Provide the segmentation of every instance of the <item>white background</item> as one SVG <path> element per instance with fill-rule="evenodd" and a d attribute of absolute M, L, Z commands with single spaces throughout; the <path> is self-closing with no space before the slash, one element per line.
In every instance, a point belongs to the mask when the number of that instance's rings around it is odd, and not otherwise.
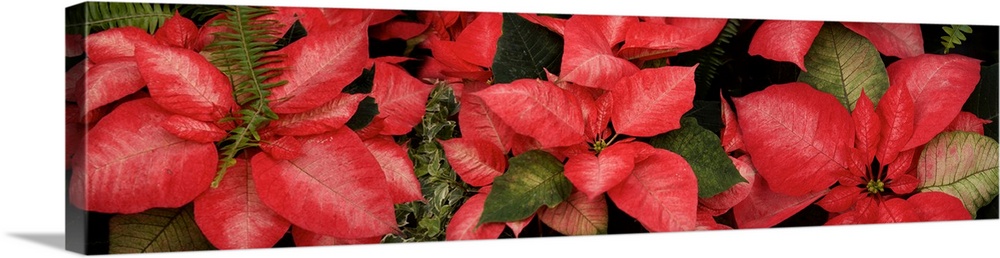
<path fill-rule="evenodd" d="M 62 250 L 64 223 L 63 105 L 64 47 L 64 9 L 78 1 L 5 1 L 0 33 L 0 125 L 0 229 L 0 257 L 69 257 L 77 255 Z M 623 235 L 590 237 L 562 237 L 541 239 L 378 245 L 215 252 L 194 252 L 150 255 L 145 257 L 204 257 L 226 255 L 245 257 L 299 256 L 376 257 L 394 256 L 399 257 L 510 257 L 556 255 L 560 256 L 624 257 L 645 255 L 687 257 L 696 255 L 723 256 L 847 256 L 902 257 L 913 255 L 924 257 L 959 257 L 966 255 L 996 254 L 1000 220 L 987 221 L 865 226 L 854 226 Z M 195 3 L 277 5 L 406 9 L 570 13 L 739 18 L 833 20 L 999 25 L 996 9 L 980 1 L 904 1 L 840 1 L 702 1 L 680 4 L 675 1 L 570 1 L 566 0 L 408 1 L 279 0 L 236 1 L 200 0 Z M 188 4 L 192 1 L 159 1 Z"/>

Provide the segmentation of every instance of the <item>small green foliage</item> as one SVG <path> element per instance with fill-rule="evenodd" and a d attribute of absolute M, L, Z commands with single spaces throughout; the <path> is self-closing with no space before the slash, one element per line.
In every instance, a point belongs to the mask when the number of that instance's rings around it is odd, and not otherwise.
<path fill-rule="evenodd" d="M 943 26 L 942 28 L 947 35 L 941 37 L 942 41 L 941 43 L 944 47 L 943 53 L 946 54 L 948 53 L 950 49 L 956 48 L 956 45 L 961 45 L 961 43 L 967 39 L 965 34 L 974 32 L 971 27 L 967 25 L 951 25 L 949 26 Z"/>
<path fill-rule="evenodd" d="M 539 150 L 533 150 L 521 154 L 510 159 L 507 171 L 494 179 L 493 188 L 487 196 L 479 223 L 500 222 L 509 222 L 522 220 L 533 214 L 544 205 L 550 207 L 554 207 L 568 198 L 573 189 L 573 185 L 563 174 L 564 169 L 562 162 L 547 152 Z"/>
<path fill-rule="evenodd" d="M 66 29 L 69 34 L 85 34 L 93 33 L 113 28 L 124 27 L 128 26 L 137 27 L 145 30 L 151 34 L 164 24 L 165 20 L 173 16 L 177 9 L 177 5 L 165 4 L 138 3 L 98 2 L 87 2 L 85 6 L 85 17 L 79 16 L 70 17 L 66 24 Z"/>
<path fill-rule="evenodd" d="M 280 75 L 283 69 L 275 67 L 264 67 L 268 64 L 280 62 L 279 57 L 268 53 L 277 47 L 273 44 L 279 24 L 273 20 L 256 20 L 255 18 L 272 13 L 270 9 L 241 6 L 232 6 L 227 11 L 227 19 L 217 20 L 216 25 L 226 26 L 229 31 L 216 33 L 216 40 L 205 48 L 212 53 L 211 62 L 228 76 L 232 82 L 234 98 L 241 108 L 238 112 L 239 116 L 225 119 L 237 122 L 237 127 L 231 130 L 226 138 L 219 143 L 221 155 L 217 174 L 211 186 L 216 188 L 229 167 L 235 164 L 235 157 L 241 150 L 256 146 L 260 139 L 257 130 L 278 117 L 270 108 L 268 104 L 269 89 L 283 85 L 287 81 L 268 81 Z"/>
<path fill-rule="evenodd" d="M 416 175 L 421 185 L 426 202 L 414 202 L 396 205 L 396 217 L 403 234 L 387 236 L 382 242 L 410 242 L 441 241 L 445 239 L 446 226 L 459 206 L 473 193 L 469 186 L 460 180 L 448 163 L 443 149 L 437 141 L 449 139 L 455 136 L 456 121 L 450 120 L 458 111 L 459 107 L 452 88 L 445 82 L 438 82 L 430 95 L 422 121 L 414 129 L 415 137 L 411 138 L 420 141 L 410 143 L 408 154 L 413 162 Z"/>
<path fill-rule="evenodd" d="M 698 180 L 698 195 L 702 198 L 709 198 L 730 188 L 735 184 L 746 181 L 740 174 L 722 147 L 720 139 L 712 132 L 698 125 L 697 119 L 685 116 L 682 120 L 682 128 L 654 137 L 651 141 L 651 146 L 672 151 L 683 157 L 690 165 Z"/>

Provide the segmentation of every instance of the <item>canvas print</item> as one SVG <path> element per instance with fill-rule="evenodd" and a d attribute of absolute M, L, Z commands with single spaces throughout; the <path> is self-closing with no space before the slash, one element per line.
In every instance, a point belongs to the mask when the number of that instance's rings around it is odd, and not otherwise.
<path fill-rule="evenodd" d="M 978 24 L 925 24 L 519 13 L 106 2 L 86 2 L 66 8 L 66 143 L 67 249 L 88 254 L 163 252 L 593 235 L 997 219 L 998 173 L 998 26 Z"/>

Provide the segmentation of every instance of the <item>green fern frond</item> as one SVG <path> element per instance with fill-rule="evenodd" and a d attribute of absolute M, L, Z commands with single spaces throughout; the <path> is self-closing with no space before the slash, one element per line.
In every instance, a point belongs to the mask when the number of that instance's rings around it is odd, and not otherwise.
<path fill-rule="evenodd" d="M 696 60 L 699 66 L 695 73 L 696 82 L 706 88 L 710 87 L 712 81 L 718 73 L 717 70 L 728 60 L 724 60 L 725 52 L 723 45 L 728 44 L 733 37 L 737 34 L 740 24 L 739 20 L 733 19 L 729 19 L 727 23 L 714 42 L 703 50 L 702 54 L 697 56 Z"/>
<path fill-rule="evenodd" d="M 67 31 L 81 32 L 85 34 L 93 33 L 113 28 L 131 26 L 143 29 L 152 34 L 169 18 L 173 16 L 178 7 L 171 4 L 135 3 L 103 2 L 87 2 L 85 6 L 86 19 L 79 21 L 71 21 L 67 23 Z"/>
<path fill-rule="evenodd" d="M 271 65 L 280 61 L 279 57 L 268 53 L 276 48 L 274 43 L 279 25 L 275 20 L 257 20 L 258 17 L 271 13 L 271 9 L 242 6 L 232 6 L 226 12 L 226 19 L 217 20 L 213 25 L 228 27 L 226 31 L 216 33 L 216 38 L 206 49 L 212 53 L 212 63 L 228 76 L 233 86 L 234 97 L 241 108 L 238 112 L 239 117 L 229 118 L 239 123 L 220 144 L 220 163 L 216 178 L 212 183 L 212 188 L 217 187 L 229 167 L 235 164 L 235 157 L 241 150 L 257 146 L 261 138 L 257 130 L 278 117 L 268 106 L 269 89 L 285 84 L 287 81 L 269 82 L 269 80 L 278 76 L 282 70 Z"/>
<path fill-rule="evenodd" d="M 944 48 L 943 53 L 947 54 L 951 48 L 956 48 L 956 45 L 961 45 L 961 43 L 967 39 L 964 33 L 972 33 L 972 28 L 967 25 L 951 25 L 949 26 L 943 26 L 942 28 L 947 35 L 941 37 Z"/>

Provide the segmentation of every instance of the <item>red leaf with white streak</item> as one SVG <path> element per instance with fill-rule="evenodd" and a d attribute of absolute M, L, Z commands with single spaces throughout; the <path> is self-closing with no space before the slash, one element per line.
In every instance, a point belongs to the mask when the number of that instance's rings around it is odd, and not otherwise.
<path fill-rule="evenodd" d="M 959 113 L 949 126 L 945 128 L 944 132 L 951 131 L 961 131 L 974 132 L 983 135 L 984 133 L 984 125 L 992 122 L 991 120 L 981 119 L 972 113 L 963 111 L 964 112 Z"/>
<path fill-rule="evenodd" d="M 692 67 L 667 66 L 653 69 L 645 69 L 618 82 L 613 89 L 613 110 L 611 114 L 611 121 L 618 133 L 640 137 L 650 137 L 680 128 L 680 117 L 693 106 L 694 91 L 695 87 L 694 75 L 697 65 Z"/>
<path fill-rule="evenodd" d="M 415 125 L 419 123 L 424 114 L 428 96 L 434 88 L 418 80 L 399 67 L 391 64 L 375 63 L 375 73 L 371 96 L 377 101 L 379 113 L 376 117 L 384 120 L 384 127 L 381 133 L 385 135 L 402 135 L 410 132 Z"/>
<path fill-rule="evenodd" d="M 612 51 L 612 46 L 624 39 L 626 24 L 637 22 L 637 18 L 581 15 L 575 15 L 566 22 L 564 53 L 561 63 L 561 79 L 585 86 L 597 88 L 607 88 L 612 86 L 621 78 L 632 74 L 640 70 L 634 64 L 616 56 Z"/>
<path fill-rule="evenodd" d="M 871 23 L 843 22 L 842 24 L 849 29 L 868 39 L 875 47 L 879 52 L 885 55 L 903 58 L 913 57 L 924 54 L 924 43 L 919 24 L 885 23 Z"/>
<path fill-rule="evenodd" d="M 791 196 L 779 193 L 773 192 L 764 178 L 758 175 L 754 180 L 751 192 L 742 202 L 733 207 L 733 214 L 738 228 L 768 228 L 778 224 L 788 218 L 797 213 L 821 197 L 827 194 L 828 190 L 819 191 L 799 196 Z"/>
<path fill-rule="evenodd" d="M 196 38 L 190 45 L 190 49 L 196 52 L 201 52 L 203 49 L 214 41 L 217 33 L 226 31 L 229 29 L 225 26 L 221 25 L 213 25 L 217 20 L 226 19 L 226 13 L 221 13 L 206 21 L 204 24 L 198 31 Z"/>
<path fill-rule="evenodd" d="M 213 123 L 196 120 L 186 116 L 178 115 L 172 115 L 168 118 L 159 124 L 172 134 L 183 139 L 203 143 L 211 143 L 221 140 L 226 137 L 228 133 Z"/>
<path fill-rule="evenodd" d="M 489 187 L 480 188 L 480 192 L 468 199 L 455 213 L 446 228 L 446 240 L 450 241 L 459 240 L 494 239 L 498 238 L 505 228 L 505 223 L 486 223 L 478 226 L 478 223 L 482 213 Z"/>
<path fill-rule="evenodd" d="M 517 133 L 529 136 L 537 140 L 544 147 L 551 147 L 566 146 L 586 141 L 583 116 L 578 99 L 571 93 L 556 86 L 550 82 L 531 79 L 521 79 L 508 84 L 497 84 L 475 93 L 469 94 L 481 98 L 490 109 Z"/>
<path fill-rule="evenodd" d="M 682 157 L 667 150 L 657 149 L 648 158 L 636 164 L 632 173 L 620 184 L 607 192 L 612 201 L 623 211 L 640 222 L 649 232 L 686 231 L 692 230 L 696 227 L 697 199 L 697 180 L 689 165 Z"/>
<path fill-rule="evenodd" d="M 922 221 L 935 221 L 958 220 L 968 220 L 972 219 L 971 215 L 965 207 L 960 199 L 945 193 L 939 192 L 924 192 L 913 195 L 906 200 L 914 209 Z"/>
<path fill-rule="evenodd" d="M 407 147 L 397 144 L 390 136 L 384 136 L 364 140 L 365 145 L 378 162 L 385 176 L 387 184 L 387 190 L 394 204 L 399 204 L 413 201 L 424 200 L 421 190 L 421 186 L 414 172 L 414 166 L 407 153 Z"/>
<path fill-rule="evenodd" d="M 85 97 L 84 112 L 89 112 L 100 107 L 111 103 L 137 91 L 145 86 L 146 82 L 140 74 L 136 61 L 132 58 L 117 58 L 119 59 L 108 60 L 98 65 L 94 65 L 86 69 L 85 86 Z"/>
<path fill-rule="evenodd" d="M 234 249 L 267 248 L 274 246 L 284 235 L 291 224 L 261 202 L 257 194 L 256 186 L 251 176 L 251 169 L 247 158 L 236 158 L 236 164 L 229 168 L 218 188 L 210 189 L 194 200 L 194 219 L 198 226 L 212 245 L 220 249 Z"/>
<path fill-rule="evenodd" d="M 979 81 L 980 75 L 980 60 L 974 59 L 959 55 L 940 55 L 924 54 L 917 57 L 902 59 L 888 66 L 887 71 L 889 77 L 890 85 L 902 86 L 908 89 L 914 104 L 914 132 L 912 137 L 902 150 L 906 150 L 924 144 L 943 130 L 957 115 Z"/>
<path fill-rule="evenodd" d="M 481 13 L 470 23 L 464 28 L 461 34 L 454 40 L 463 46 L 454 51 L 467 61 L 473 64 L 483 67 L 491 67 L 493 62 L 498 40 L 501 34 L 501 27 L 503 19 L 501 13 Z"/>
<path fill-rule="evenodd" d="M 86 36 L 86 53 L 89 60 L 97 64 L 110 60 L 123 57 L 133 57 L 136 49 L 145 48 L 150 45 L 159 45 L 156 39 L 144 30 L 134 27 L 123 27 L 119 28 L 114 28 Z"/>
<path fill-rule="evenodd" d="M 167 110 L 199 120 L 215 122 L 229 115 L 231 109 L 236 106 L 229 78 L 202 56 L 190 50 L 163 46 L 152 45 L 145 48 L 136 49 L 135 54 L 140 73 L 147 83 L 150 94 L 155 102 Z"/>
<path fill-rule="evenodd" d="M 305 112 L 286 115 L 277 120 L 271 122 L 269 126 L 276 134 L 285 135 L 303 136 L 310 135 L 319 134 L 332 131 L 343 127 L 355 113 L 359 104 L 366 96 L 362 94 L 351 94 L 341 93 L 334 99 L 314 109 Z"/>
<path fill-rule="evenodd" d="M 293 225 L 291 230 L 291 234 L 295 245 L 300 247 L 307 246 L 325 246 L 344 245 L 367 244 L 375 244 L 381 242 L 382 236 L 369 237 L 356 239 L 340 238 L 315 233 Z"/>
<path fill-rule="evenodd" d="M 772 191 L 793 196 L 801 196 L 811 192 L 825 190 L 837 180 L 833 174 L 850 168 L 852 158 L 850 154 L 854 144 L 854 123 L 849 113 L 832 95 L 819 91 L 804 83 L 797 82 L 770 86 L 761 91 L 753 93 L 741 98 L 733 98 L 739 116 L 738 121 L 743 132 L 747 152 L 754 158 L 753 162 L 760 175 L 767 179 Z"/>
<path fill-rule="evenodd" d="M 552 31 L 560 35 L 564 35 L 565 26 L 566 20 L 553 17 L 535 14 L 525 13 L 518 13 L 519 16 L 531 22 L 542 26 L 547 28 Z"/>
<path fill-rule="evenodd" d="M 151 99 L 146 98 L 123 103 L 97 123 L 86 135 L 86 155 L 77 155 L 74 164 L 71 186 L 71 202 L 85 210 L 107 213 L 135 213 L 156 207 L 179 207 L 188 203 L 208 188 L 216 169 L 218 155 L 214 144 L 188 141 L 177 137 L 160 127 L 160 123 L 169 117 L 170 113 L 156 105 Z"/>
<path fill-rule="evenodd" d="M 462 130 L 463 138 L 474 138 L 489 142 L 494 145 L 504 153 L 512 149 L 514 136 L 517 133 L 488 108 L 484 101 L 475 95 L 467 94 L 462 97 L 460 111 L 458 115 L 458 122 L 459 126 Z"/>
<path fill-rule="evenodd" d="M 367 26 L 361 22 L 354 24 L 338 26 L 328 30 L 313 32 L 274 53 L 287 56 L 280 65 L 288 68 L 281 75 L 270 80 L 275 82 L 287 79 L 287 84 L 272 89 L 272 94 L 269 99 L 273 111 L 280 114 L 298 113 L 313 109 L 337 97 L 343 88 L 357 78 L 368 65 L 368 49 Z"/>
<path fill-rule="evenodd" d="M 669 18 L 666 23 L 644 22 L 631 24 L 628 28 L 624 44 L 618 54 L 629 59 L 651 59 L 661 57 L 674 56 L 680 53 L 696 50 L 705 47 L 713 42 L 727 23 L 727 19 L 691 18 Z"/>
<path fill-rule="evenodd" d="M 279 160 L 289 160 L 297 158 L 303 155 L 302 150 L 302 143 L 293 136 L 282 136 L 275 139 L 268 139 L 266 138 L 260 142 L 260 148 L 274 159 Z"/>
<path fill-rule="evenodd" d="M 551 228 L 564 235 L 589 235 L 606 234 L 608 226 L 608 208 L 605 198 L 589 198 L 581 192 L 574 192 L 565 201 L 554 207 L 550 208 L 546 206 L 542 207 L 538 214 L 539 220 Z"/>
<path fill-rule="evenodd" d="M 507 161 L 505 153 L 489 143 L 479 139 L 463 137 L 440 141 L 445 153 L 448 162 L 463 181 L 473 186 L 479 187 L 488 185 L 492 183 L 495 177 L 503 174 L 507 166 Z"/>
<path fill-rule="evenodd" d="M 390 195 L 385 190 L 387 186 L 386 179 L 375 157 L 371 154 L 357 135 L 349 129 L 342 128 L 331 133 L 309 137 L 301 139 L 303 156 L 292 160 L 275 160 L 267 155 L 257 154 L 251 160 L 254 180 L 261 200 L 279 214 L 294 224 L 310 231 L 339 238 L 364 238 L 384 235 L 396 231 L 396 223 Z"/>
<path fill-rule="evenodd" d="M 566 163 L 564 169 L 564 174 L 574 186 L 591 200 L 603 196 L 603 194 L 623 181 L 631 174 L 635 164 L 634 158 L 636 154 L 634 149 L 630 145 L 624 144 L 613 144 L 596 155 L 592 152 L 588 152 L 572 155 Z"/>
<path fill-rule="evenodd" d="M 199 28 L 194 23 L 194 22 L 180 15 L 179 12 L 175 12 L 174 16 L 165 20 L 163 25 L 157 29 L 153 37 L 164 44 L 174 47 L 181 48 L 191 48 L 198 39 Z"/>
<path fill-rule="evenodd" d="M 748 50 L 748 54 L 753 55 L 759 55 L 770 60 L 790 62 L 794 63 L 805 72 L 804 58 L 811 46 L 815 38 L 819 33 L 824 22 L 812 21 L 801 21 L 767 20 L 758 29 L 754 35 Z"/>

